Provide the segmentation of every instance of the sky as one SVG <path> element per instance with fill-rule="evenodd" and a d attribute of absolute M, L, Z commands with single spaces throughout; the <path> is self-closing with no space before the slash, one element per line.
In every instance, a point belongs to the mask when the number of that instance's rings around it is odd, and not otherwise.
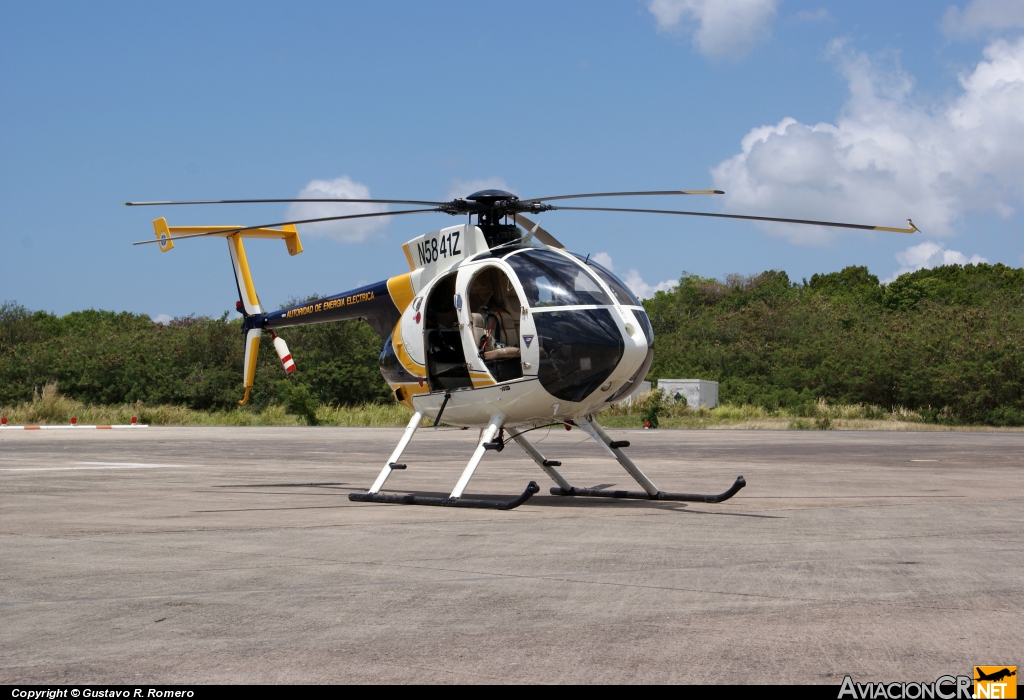
<path fill-rule="evenodd" d="M 1024 267 L 1024 0 L 814 2 L 801 0 L 640 0 L 569 2 L 55 2 L 5 0 L 0 11 L 0 299 L 61 314 L 88 308 L 146 313 L 155 319 L 224 313 L 238 297 L 223 240 L 181 241 L 171 253 L 131 243 L 153 237 L 152 219 L 164 215 L 171 225 L 260 224 L 350 210 L 299 205 L 126 208 L 122 201 L 360 195 L 435 200 L 494 186 L 528 197 L 599 191 L 719 188 L 725 196 L 613 200 L 607 205 L 667 208 L 902 226 L 909 217 L 922 230 L 914 236 L 640 214 L 549 212 L 537 218 L 572 250 L 598 257 L 644 297 L 669 287 L 685 272 L 711 277 L 784 269 L 794 280 L 862 264 L 885 281 L 907 271 L 949 263 L 991 262 Z M 267 309 L 297 298 L 339 292 L 407 271 L 401 242 L 462 221 L 439 213 L 299 228 L 306 252 L 291 258 L 280 240 L 246 243 L 257 289 Z"/>

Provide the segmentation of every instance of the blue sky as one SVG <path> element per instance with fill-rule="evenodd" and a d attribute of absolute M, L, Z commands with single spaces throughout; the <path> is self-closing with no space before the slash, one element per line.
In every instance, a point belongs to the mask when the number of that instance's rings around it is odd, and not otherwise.
<path fill-rule="evenodd" d="M 151 219 L 163 215 L 173 224 L 255 224 L 283 220 L 290 211 L 283 205 L 129 210 L 125 200 L 291 197 L 314 190 L 427 200 L 465 193 L 482 184 L 501 184 L 525 197 L 591 191 L 720 187 L 727 196 L 673 201 L 678 208 L 840 220 L 899 227 L 910 216 L 925 232 L 912 237 L 625 214 L 547 213 L 543 225 L 575 250 L 600 256 L 646 294 L 686 271 L 712 277 L 782 268 L 796 279 L 860 263 L 885 279 L 902 269 L 982 259 L 1021 267 L 1024 182 L 1024 0 L 826 3 L 795 0 L 666 0 L 610 2 L 28 3 L 7 0 L 0 9 L 0 298 L 60 313 L 89 307 L 162 315 L 217 314 L 233 307 L 236 295 L 226 246 L 220 239 L 183 242 L 168 254 L 130 243 L 152 237 Z M 402 241 L 461 220 L 427 214 L 379 220 L 380 224 L 302 230 L 306 253 L 291 259 L 278 241 L 247 244 L 260 297 L 270 309 L 294 296 L 341 291 L 404 271 Z"/>

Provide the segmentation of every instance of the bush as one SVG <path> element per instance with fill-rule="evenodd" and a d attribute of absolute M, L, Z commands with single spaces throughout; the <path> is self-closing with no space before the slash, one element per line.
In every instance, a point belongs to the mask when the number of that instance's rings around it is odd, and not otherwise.
<path fill-rule="evenodd" d="M 45 312 L 31 312 L 13 302 L 0 305 L 0 406 L 28 402 L 49 384 L 69 399 L 92 405 L 111 405 L 140 402 L 146 405 L 178 405 L 198 410 L 233 410 L 242 395 L 243 342 L 240 321 L 199 317 L 177 318 L 165 325 L 152 322 L 147 315 L 88 310 L 59 317 Z M 261 343 L 256 380 L 251 396 L 251 404 L 259 409 L 281 400 L 303 417 L 315 419 L 315 405 L 350 405 L 390 400 L 390 392 L 378 369 L 377 358 L 384 342 L 366 324 L 356 321 L 283 329 L 281 333 L 295 356 L 297 370 L 289 379 L 287 392 L 277 385 L 285 375 L 268 337 Z"/>
<path fill-rule="evenodd" d="M 916 413 L 917 420 L 1015 425 L 1024 411 L 1024 271 L 999 265 L 953 265 L 907 274 L 884 286 L 862 266 L 813 277 L 809 283 L 790 283 L 784 273 L 770 271 L 750 278 L 730 277 L 725 283 L 684 274 L 678 287 L 644 302 L 655 330 L 655 358 L 650 377 L 697 377 L 720 382 L 720 400 L 735 404 L 751 404 L 771 410 L 783 408 L 809 418 L 819 418 L 816 402 L 880 407 L 884 412 L 900 407 Z"/>

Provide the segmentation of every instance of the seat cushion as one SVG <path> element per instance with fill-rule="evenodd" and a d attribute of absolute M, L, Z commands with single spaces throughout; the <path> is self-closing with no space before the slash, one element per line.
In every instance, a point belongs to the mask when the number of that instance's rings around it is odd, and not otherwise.
<path fill-rule="evenodd" d="M 520 347 L 505 347 L 483 352 L 483 359 L 488 361 L 490 360 L 514 358 L 520 356 Z"/>

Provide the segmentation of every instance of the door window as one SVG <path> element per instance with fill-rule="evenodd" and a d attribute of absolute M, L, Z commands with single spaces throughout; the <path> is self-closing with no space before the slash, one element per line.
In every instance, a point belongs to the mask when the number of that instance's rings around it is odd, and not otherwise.
<path fill-rule="evenodd" d="M 494 379 L 499 383 L 522 377 L 522 364 L 520 342 L 521 302 L 510 279 L 502 269 L 496 266 L 488 266 L 479 271 L 472 279 L 467 288 L 472 345 Z"/>

